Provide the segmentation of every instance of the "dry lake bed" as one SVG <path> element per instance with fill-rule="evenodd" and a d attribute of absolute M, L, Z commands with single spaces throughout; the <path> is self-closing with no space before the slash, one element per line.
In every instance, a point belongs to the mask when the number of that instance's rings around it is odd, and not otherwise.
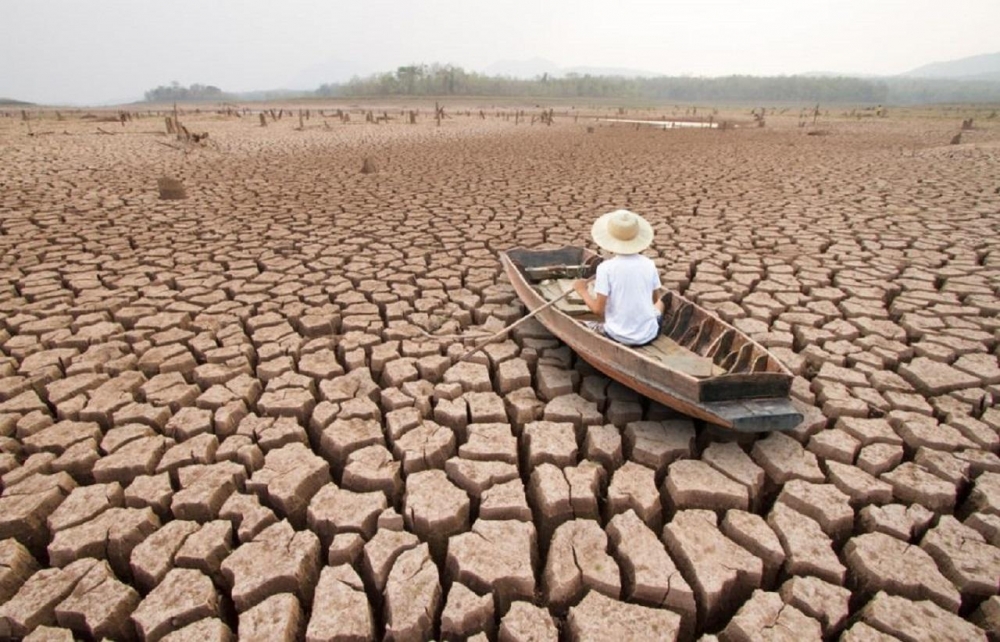
<path fill-rule="evenodd" d="M 747 110 L 554 105 L 552 125 L 541 123 L 542 108 L 469 101 L 436 123 L 429 104 L 285 104 L 283 117 L 185 106 L 178 117 L 189 132 L 210 136 L 196 144 L 165 135 L 165 112 L 138 112 L 121 124 L 114 111 L 8 111 L 0 121 L 0 639 L 279 640 L 820 640 L 979 640 L 1000 635 L 1000 308 L 1000 119 L 991 108 L 952 107 L 876 110 L 769 108 L 761 128 Z M 466 363 L 453 363 L 467 346 L 426 336 L 498 329 L 525 314 L 500 268 L 498 252 L 517 246 L 588 244 L 592 219 L 617 207 L 633 209 L 652 222 L 657 235 L 650 251 L 667 283 L 766 345 L 796 374 L 792 393 L 806 420 L 790 433 L 737 436 L 676 414 L 606 379 L 532 321 Z M 628 121 L 687 121 L 710 115 L 740 128 L 655 127 Z M 160 199 L 158 178 L 180 179 L 186 199 Z M 420 108 L 415 125 L 403 111 Z"/>

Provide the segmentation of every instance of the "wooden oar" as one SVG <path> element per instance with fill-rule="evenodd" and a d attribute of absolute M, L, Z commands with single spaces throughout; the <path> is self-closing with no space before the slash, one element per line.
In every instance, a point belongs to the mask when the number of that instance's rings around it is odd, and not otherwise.
<path fill-rule="evenodd" d="M 456 363 L 463 361 L 483 348 L 535 316 L 544 310 L 551 307 L 575 291 L 575 288 L 569 288 L 565 292 L 536 309 L 527 315 L 505 327 L 485 339 L 476 346 L 459 357 Z"/>

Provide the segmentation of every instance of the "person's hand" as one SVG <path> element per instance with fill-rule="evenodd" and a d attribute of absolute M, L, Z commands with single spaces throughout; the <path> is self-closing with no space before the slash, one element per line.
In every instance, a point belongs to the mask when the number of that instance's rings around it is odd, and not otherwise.
<path fill-rule="evenodd" d="M 574 290 L 582 296 L 586 296 L 589 286 L 590 279 L 576 279 L 573 284 Z"/>

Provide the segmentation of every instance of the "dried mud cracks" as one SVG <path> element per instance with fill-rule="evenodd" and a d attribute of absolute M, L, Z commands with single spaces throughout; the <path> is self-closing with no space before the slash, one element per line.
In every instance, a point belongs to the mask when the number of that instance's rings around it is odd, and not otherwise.
<path fill-rule="evenodd" d="M 9 118 L 0 123 L 0 437 L 0 638 L 188 640 L 419 640 L 788 639 L 979 639 L 1000 634 L 1000 430 L 998 349 L 1000 268 L 996 128 L 973 132 L 980 143 L 938 149 L 946 128 L 932 119 L 833 122 L 830 137 L 807 137 L 776 114 L 763 131 L 664 132 L 564 123 L 542 130 L 500 119 L 454 118 L 443 126 L 343 125 L 299 131 L 202 116 L 216 146 L 181 155 L 138 135 L 92 136 L 86 123 L 65 122 L 72 136 L 26 137 Z M 496 252 L 517 245 L 585 243 L 592 217 L 620 205 L 640 210 L 658 230 L 652 251 L 667 282 L 766 344 L 797 374 L 793 391 L 807 420 L 790 434 L 735 438 L 654 405 L 596 373 L 537 325 L 528 324 L 467 363 L 451 365 L 464 346 L 428 341 L 417 328 L 447 333 L 498 328 L 524 313 L 500 271 Z M 157 201 L 156 176 L 166 173 L 184 178 L 188 200 Z M 380 157 L 380 173 L 360 175 L 361 157 Z"/>

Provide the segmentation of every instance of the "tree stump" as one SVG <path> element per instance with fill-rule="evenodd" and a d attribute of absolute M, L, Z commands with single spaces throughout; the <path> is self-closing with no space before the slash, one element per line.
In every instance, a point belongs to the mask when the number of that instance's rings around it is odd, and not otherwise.
<path fill-rule="evenodd" d="M 160 177 L 157 181 L 160 200 L 178 200 L 185 199 L 187 196 L 183 183 L 178 179 L 170 177 Z"/>

